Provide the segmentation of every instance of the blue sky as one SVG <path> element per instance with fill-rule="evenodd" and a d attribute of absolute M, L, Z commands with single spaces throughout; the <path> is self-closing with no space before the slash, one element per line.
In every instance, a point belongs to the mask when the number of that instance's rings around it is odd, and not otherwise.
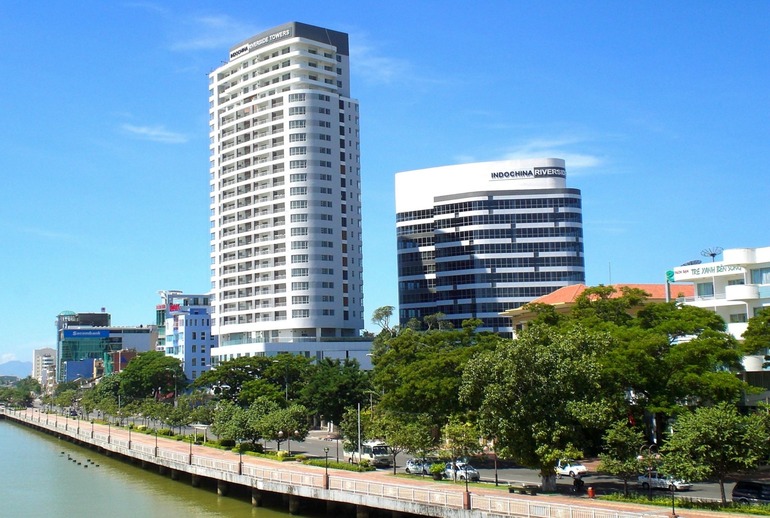
<path fill-rule="evenodd" d="M 399 171 L 466 162 L 555 156 L 567 160 L 568 185 L 582 189 L 587 283 L 663 282 L 666 269 L 701 256 L 702 249 L 769 246 L 767 157 L 770 146 L 770 3 L 762 1 L 726 2 L 543 2 L 485 1 L 293 2 L 235 0 L 228 2 L 175 1 L 159 2 L 3 2 L 0 6 L 0 143 L 0 167 L 4 180 L 0 217 L 3 317 L 0 326 L 0 362 L 31 359 L 32 349 L 55 345 L 54 317 L 62 310 L 111 312 L 115 325 L 150 324 L 162 289 L 208 291 L 208 73 L 227 58 L 229 47 L 253 34 L 290 20 L 341 30 L 350 34 L 353 95 L 361 104 L 364 241 L 365 311 L 397 303 L 393 177 Z"/>

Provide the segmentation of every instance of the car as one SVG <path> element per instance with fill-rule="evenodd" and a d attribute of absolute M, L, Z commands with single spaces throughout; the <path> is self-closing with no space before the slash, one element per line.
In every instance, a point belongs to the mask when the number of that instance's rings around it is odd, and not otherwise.
<path fill-rule="evenodd" d="M 557 476 L 567 476 L 574 477 L 578 475 L 582 476 L 587 473 L 587 468 L 582 464 L 574 460 L 568 459 L 563 460 L 559 460 L 555 469 Z"/>
<path fill-rule="evenodd" d="M 733 488 L 732 493 L 732 501 L 737 503 L 746 504 L 770 504 L 770 483 L 757 482 L 753 481 L 738 481 Z"/>
<path fill-rule="evenodd" d="M 680 491 L 688 490 L 692 488 L 692 484 L 660 474 L 656 471 L 652 471 L 638 476 L 638 483 L 646 490 L 651 488 L 660 489 L 664 489 Z"/>
<path fill-rule="evenodd" d="M 425 475 L 430 474 L 430 469 L 431 465 L 435 462 L 435 459 L 421 459 L 413 458 L 406 461 L 405 472 L 408 474 L 418 474 Z"/>
<path fill-rule="evenodd" d="M 445 477 L 452 480 L 465 480 L 478 482 L 480 479 L 480 474 L 474 467 L 469 464 L 462 462 L 454 463 L 450 462 L 445 464 Z"/>

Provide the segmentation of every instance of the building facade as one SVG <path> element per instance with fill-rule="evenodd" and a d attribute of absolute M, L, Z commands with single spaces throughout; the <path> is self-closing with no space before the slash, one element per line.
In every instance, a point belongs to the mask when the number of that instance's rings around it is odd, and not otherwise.
<path fill-rule="evenodd" d="M 579 189 L 567 188 L 565 162 L 560 159 L 535 159 L 464 164 L 396 173 L 395 186 L 396 193 L 399 308 L 399 320 L 402 326 L 412 319 L 422 320 L 425 316 L 440 313 L 457 328 L 463 320 L 477 318 L 483 321 L 482 330 L 512 336 L 511 320 L 499 314 L 567 285 L 585 283 L 581 195 Z"/>
<path fill-rule="evenodd" d="M 179 291 L 165 291 L 160 293 L 163 300 L 156 310 L 162 309 L 165 316 L 164 328 L 163 350 L 165 355 L 177 358 L 181 362 L 183 370 L 188 379 L 194 380 L 201 374 L 211 368 L 211 351 L 216 347 L 217 341 L 211 330 L 211 310 L 210 299 L 208 295 L 193 294 L 185 294 Z"/>
<path fill-rule="evenodd" d="M 33 351 L 33 368 L 32 377 L 38 381 L 43 389 L 49 385 L 49 379 L 50 375 L 55 373 L 56 361 L 56 350 L 52 348 L 42 348 Z"/>
<path fill-rule="evenodd" d="M 678 282 L 689 282 L 694 284 L 695 292 L 693 296 L 678 298 L 683 303 L 709 309 L 720 315 L 727 324 L 728 332 L 740 340 L 748 325 L 748 319 L 755 316 L 759 310 L 770 307 L 770 246 L 761 248 L 745 248 L 727 249 L 722 252 L 722 260 L 718 261 L 678 266 L 667 272 L 668 279 Z M 743 361 L 745 370 L 751 372 L 763 370 L 764 355 L 746 356 Z"/>
<path fill-rule="evenodd" d="M 229 59 L 210 74 L 210 228 L 212 331 L 220 340 L 212 359 L 217 361 L 245 355 L 291 352 L 317 357 L 326 355 L 365 356 L 368 345 L 356 343 L 363 328 L 363 292 L 360 164 L 359 145 L 359 104 L 350 95 L 348 35 L 338 32 L 293 21 L 257 35 L 230 48 Z"/>
<path fill-rule="evenodd" d="M 131 350 L 142 352 L 153 350 L 157 339 L 157 326 L 111 326 L 111 317 L 109 313 L 77 313 L 70 311 L 64 311 L 57 316 L 57 356 L 56 382 L 70 381 L 88 371 L 94 372 L 95 359 L 101 363 L 104 374 L 113 373 L 112 353 L 123 350 Z M 68 372 L 68 363 L 72 364 L 74 371 Z"/>

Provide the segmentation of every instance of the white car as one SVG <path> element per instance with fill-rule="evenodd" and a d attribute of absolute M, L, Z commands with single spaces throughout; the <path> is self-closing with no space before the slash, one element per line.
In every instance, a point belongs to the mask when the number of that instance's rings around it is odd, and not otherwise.
<path fill-rule="evenodd" d="M 674 479 L 660 474 L 656 471 L 652 471 L 648 474 L 643 474 L 638 476 L 638 483 L 646 490 L 650 488 L 663 489 L 680 491 L 692 489 L 692 484 L 679 480 Z"/>
<path fill-rule="evenodd" d="M 587 473 L 587 468 L 579 462 L 572 460 L 559 460 L 555 469 L 557 476 L 567 476 L 574 477 L 578 475 L 582 476 Z"/>

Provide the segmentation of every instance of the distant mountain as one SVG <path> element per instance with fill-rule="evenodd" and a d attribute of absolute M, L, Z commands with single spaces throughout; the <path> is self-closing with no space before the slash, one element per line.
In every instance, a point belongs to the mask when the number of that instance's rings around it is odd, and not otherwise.
<path fill-rule="evenodd" d="M 12 361 L 0 364 L 0 375 L 11 376 L 16 376 L 20 378 L 25 378 L 32 374 L 33 367 L 32 362 Z"/>

